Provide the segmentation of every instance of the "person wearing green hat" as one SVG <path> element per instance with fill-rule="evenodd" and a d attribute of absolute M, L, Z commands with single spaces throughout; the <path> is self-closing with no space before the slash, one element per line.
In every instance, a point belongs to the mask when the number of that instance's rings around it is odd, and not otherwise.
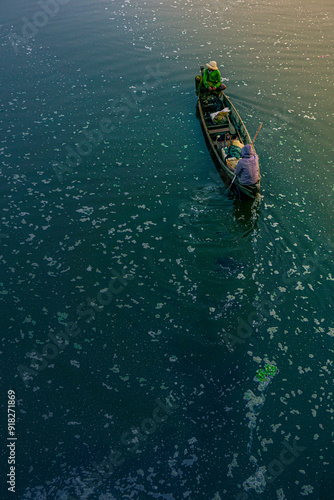
<path fill-rule="evenodd" d="M 222 91 L 226 89 L 226 85 L 221 82 L 221 75 L 217 66 L 216 61 L 211 61 L 208 63 L 206 63 L 207 68 L 206 68 L 201 77 L 196 77 L 197 88 L 201 89 L 200 88 L 201 85 L 204 86 L 205 91 L 209 92 Z"/>

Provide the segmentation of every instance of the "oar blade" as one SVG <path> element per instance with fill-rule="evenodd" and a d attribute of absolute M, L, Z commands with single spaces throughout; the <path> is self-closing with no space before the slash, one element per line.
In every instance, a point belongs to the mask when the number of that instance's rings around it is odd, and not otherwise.
<path fill-rule="evenodd" d="M 232 185 L 233 185 L 236 178 L 236 175 L 235 175 L 232 180 L 228 188 L 224 191 L 224 195 L 228 195 L 231 189 Z"/>

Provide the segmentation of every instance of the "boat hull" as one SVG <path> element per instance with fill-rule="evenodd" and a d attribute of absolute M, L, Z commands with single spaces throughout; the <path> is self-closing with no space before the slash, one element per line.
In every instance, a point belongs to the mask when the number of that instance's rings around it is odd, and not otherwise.
<path fill-rule="evenodd" d="M 240 140 L 245 144 L 251 144 L 251 139 L 245 125 L 236 109 L 228 97 L 222 92 L 219 97 L 215 96 L 220 102 L 221 109 L 227 107 L 231 110 L 229 115 L 230 117 L 230 126 L 224 126 L 214 125 L 209 121 L 208 112 L 200 94 L 197 104 L 198 113 L 201 123 L 205 139 L 218 172 L 225 184 L 229 186 L 234 178 L 234 172 L 227 164 L 220 152 L 217 145 L 216 138 L 218 134 L 228 134 L 234 138 Z M 237 190 L 242 196 L 253 199 L 258 195 L 260 188 L 260 181 L 253 187 L 242 185 L 235 179 L 231 188 Z M 230 130 L 234 131 L 236 134 L 231 134 Z"/>

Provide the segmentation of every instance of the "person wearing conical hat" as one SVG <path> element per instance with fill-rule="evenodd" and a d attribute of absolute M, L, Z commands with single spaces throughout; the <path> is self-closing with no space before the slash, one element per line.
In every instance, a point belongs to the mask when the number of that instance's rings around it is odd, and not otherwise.
<path fill-rule="evenodd" d="M 203 74 L 203 84 L 206 90 L 210 92 L 215 91 L 221 91 L 227 88 L 221 81 L 221 75 L 217 65 L 216 61 L 211 61 L 205 65 L 207 66 Z"/>
<path fill-rule="evenodd" d="M 198 95 L 202 92 L 207 93 L 216 92 L 220 92 L 226 89 L 226 85 L 221 82 L 221 76 L 219 71 L 217 65 L 216 61 L 211 61 L 205 65 L 208 66 L 203 73 L 204 67 L 201 67 L 202 74 L 197 76 L 196 76 L 195 80 L 196 92 Z"/>

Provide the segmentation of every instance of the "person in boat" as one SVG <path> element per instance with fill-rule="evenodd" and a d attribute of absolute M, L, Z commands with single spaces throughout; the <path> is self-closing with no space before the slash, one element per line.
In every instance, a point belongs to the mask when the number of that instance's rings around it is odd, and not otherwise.
<path fill-rule="evenodd" d="M 238 180 L 240 184 L 252 187 L 257 188 L 260 178 L 258 156 L 255 152 L 254 147 L 250 144 L 246 144 L 241 150 L 241 158 L 238 162 L 234 173 Z"/>
<path fill-rule="evenodd" d="M 226 85 L 221 82 L 221 75 L 217 65 L 216 61 L 211 61 L 205 64 L 207 67 L 201 76 L 196 76 L 196 81 L 197 85 L 200 90 L 202 89 L 209 93 L 213 92 L 222 91 L 226 89 Z"/>

